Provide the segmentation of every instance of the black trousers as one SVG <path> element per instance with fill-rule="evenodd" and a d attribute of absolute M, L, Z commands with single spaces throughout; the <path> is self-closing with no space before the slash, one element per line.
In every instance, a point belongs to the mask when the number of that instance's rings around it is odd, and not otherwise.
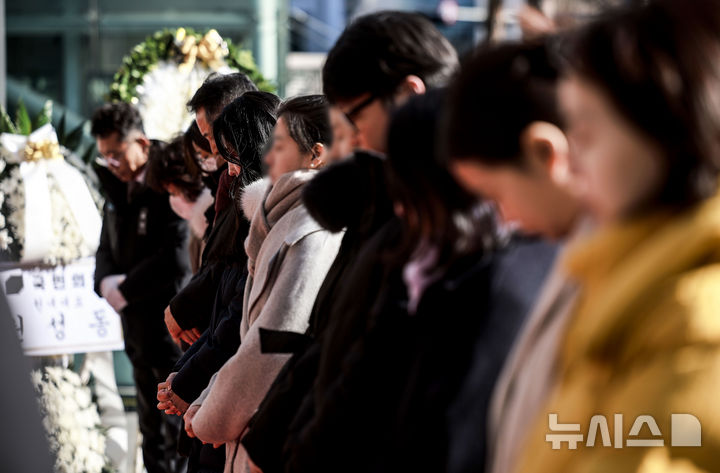
<path fill-rule="evenodd" d="M 144 464 L 148 473 L 180 473 L 185 471 L 185 460 L 177 454 L 177 440 L 182 420 L 179 416 L 170 416 L 157 409 L 157 385 L 166 379 L 180 355 L 180 351 L 169 335 L 162 319 L 162 310 L 157 313 L 136 313 L 124 310 L 121 318 L 123 325 L 126 352 L 133 367 L 133 375 L 136 387 L 137 411 L 140 431 L 142 435 L 142 447 Z"/>

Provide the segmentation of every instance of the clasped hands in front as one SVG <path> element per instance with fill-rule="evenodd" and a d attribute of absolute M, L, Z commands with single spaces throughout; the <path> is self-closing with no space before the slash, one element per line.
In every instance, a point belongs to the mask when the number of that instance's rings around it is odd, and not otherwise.
<path fill-rule="evenodd" d="M 199 339 L 202 333 L 196 328 L 185 330 L 182 329 L 173 316 L 170 306 L 167 306 L 164 312 L 164 320 L 170 335 L 175 343 L 179 346 L 181 345 L 181 340 L 191 345 Z"/>
<path fill-rule="evenodd" d="M 157 408 L 169 415 L 174 415 L 183 416 L 185 424 L 185 430 L 189 437 L 194 438 L 196 437 L 192 427 L 192 421 L 196 413 L 200 406 L 196 405 L 191 405 L 175 393 L 172 389 L 172 382 L 178 372 L 173 372 L 168 376 L 167 380 L 158 384 L 157 400 L 158 400 Z M 213 444 L 214 449 L 220 447 L 222 444 Z M 209 443 L 199 439 L 205 444 Z"/>

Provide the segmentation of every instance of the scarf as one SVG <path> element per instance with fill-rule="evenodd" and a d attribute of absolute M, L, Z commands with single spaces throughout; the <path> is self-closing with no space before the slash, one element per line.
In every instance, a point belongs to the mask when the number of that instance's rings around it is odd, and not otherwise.
<path fill-rule="evenodd" d="M 267 178 L 255 182 L 246 187 L 242 199 L 243 210 L 250 221 L 250 229 L 245 242 L 245 248 L 248 258 L 248 269 L 250 276 L 254 275 L 256 260 L 264 242 L 273 227 L 285 214 L 301 205 L 301 196 L 304 185 L 316 174 L 316 170 L 300 170 L 285 174 L 278 179 L 276 183 L 270 185 Z"/>

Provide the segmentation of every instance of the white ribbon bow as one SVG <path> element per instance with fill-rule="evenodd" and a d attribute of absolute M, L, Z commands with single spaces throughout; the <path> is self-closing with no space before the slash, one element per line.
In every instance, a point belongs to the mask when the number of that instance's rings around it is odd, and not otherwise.
<path fill-rule="evenodd" d="M 43 159 L 32 161 L 25 161 L 25 149 L 28 143 L 40 143 L 44 141 L 58 142 L 57 135 L 51 124 L 46 124 L 28 136 L 5 133 L 0 134 L 0 144 L 8 152 L 7 159 L 8 163 L 20 163 L 20 172 L 23 180 L 25 199 L 25 232 L 21 262 L 28 262 L 41 260 L 47 256 L 52 249 L 53 241 L 51 199 L 48 178 L 48 174 L 52 174 L 69 207 L 87 247 L 96 249 L 99 242 L 102 221 L 85 182 L 78 170 L 63 159 Z"/>

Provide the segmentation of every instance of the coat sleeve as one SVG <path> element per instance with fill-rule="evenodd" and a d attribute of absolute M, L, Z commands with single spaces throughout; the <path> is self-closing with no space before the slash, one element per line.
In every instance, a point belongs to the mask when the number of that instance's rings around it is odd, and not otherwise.
<path fill-rule="evenodd" d="M 109 208 L 110 204 L 106 202 L 104 206 L 102 228 L 100 240 L 96 254 L 96 261 L 94 281 L 94 288 L 96 293 L 100 296 L 100 285 L 102 281 L 106 276 L 119 273 L 120 271 L 114 261 L 112 254 L 109 232 L 109 226 L 108 222 L 110 209 Z"/>
<path fill-rule="evenodd" d="M 162 236 L 162 244 L 156 253 L 139 262 L 129 271 L 125 281 L 118 287 L 129 304 L 137 303 L 156 295 L 158 290 L 158 282 L 168 282 L 172 279 L 181 279 L 183 275 L 189 273 L 189 259 L 187 251 L 188 231 L 186 222 L 173 213 L 169 217 Z"/>
<path fill-rule="evenodd" d="M 307 236 L 288 249 L 281 263 L 274 273 L 267 302 L 255 320 L 251 321 L 249 328 L 238 350 L 218 372 L 213 386 L 193 420 L 193 428 L 198 437 L 206 442 L 221 443 L 233 441 L 239 438 L 277 375 L 290 356 L 283 354 L 262 354 L 260 348 L 259 327 L 304 333 L 318 291 L 339 247 L 341 235 L 331 235 L 327 232 L 317 232 Z"/>
<path fill-rule="evenodd" d="M 183 367 L 200 349 L 203 346 L 207 343 L 210 335 L 208 330 L 202 333 L 201 337 L 197 340 L 185 351 L 172 368 L 172 372 L 179 372 Z"/>
<path fill-rule="evenodd" d="M 205 343 L 189 358 L 173 380 L 172 390 L 187 402 L 191 402 L 197 398 L 208 384 L 213 374 L 222 367 L 225 362 L 236 352 L 240 343 L 240 323 L 242 316 L 242 294 L 239 294 L 231 303 L 225 316 L 220 322 L 214 332 L 209 335 Z"/>
<path fill-rule="evenodd" d="M 173 316 L 180 327 L 184 330 L 195 328 L 203 329 L 207 327 L 217 290 L 219 286 L 224 264 L 216 262 L 206 264 L 193 277 L 190 281 L 170 302 L 170 308 Z"/>

